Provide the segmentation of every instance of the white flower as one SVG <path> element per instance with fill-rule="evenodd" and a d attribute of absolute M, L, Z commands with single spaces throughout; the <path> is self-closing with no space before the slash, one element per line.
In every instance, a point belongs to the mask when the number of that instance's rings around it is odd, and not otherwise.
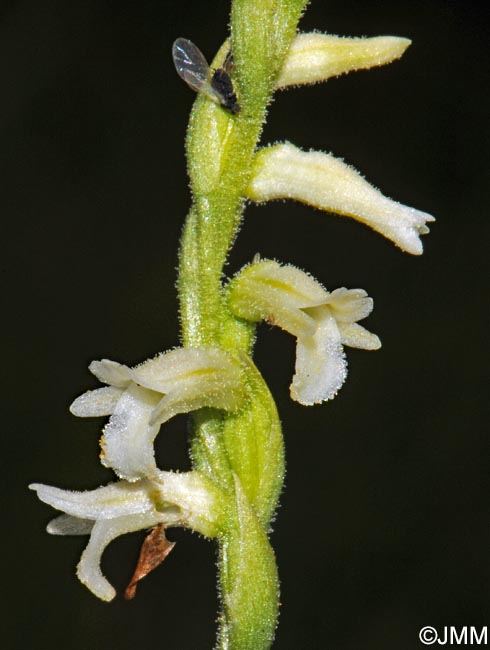
<path fill-rule="evenodd" d="M 212 538 L 219 533 L 221 513 L 217 489 L 213 483 L 196 472 L 178 474 L 170 472 L 159 472 L 156 481 L 142 479 L 133 483 L 121 481 L 90 491 L 78 492 L 65 490 L 41 484 L 30 484 L 30 488 L 36 491 L 40 500 L 65 513 L 51 521 L 46 528 L 49 533 L 57 535 L 90 535 L 89 543 L 83 552 L 77 568 L 77 574 L 80 580 L 93 593 L 102 600 L 109 601 L 115 597 L 115 590 L 103 575 L 100 566 L 102 554 L 108 544 L 117 537 L 126 533 L 147 529 L 162 523 L 165 527 L 186 526 Z"/>
<path fill-rule="evenodd" d="M 417 255 L 422 254 L 423 248 L 419 236 L 430 232 L 427 223 L 435 220 L 433 216 L 403 205 L 386 197 L 371 185 L 354 169 L 331 155 L 319 152 L 304 152 L 288 142 L 260 150 L 256 156 L 248 192 L 248 197 L 257 202 L 262 202 L 274 199 L 288 198 L 298 200 L 321 209 L 352 217 L 368 225 L 391 240 L 406 252 Z"/>
<path fill-rule="evenodd" d="M 329 293 L 312 277 L 291 265 L 282 266 L 272 260 L 263 260 L 245 268 L 230 285 L 230 306 L 235 315 L 251 321 L 267 320 L 297 337 L 296 368 L 290 390 L 293 399 L 305 405 L 315 404 L 334 397 L 346 378 L 347 368 L 342 345 L 370 350 L 378 349 L 381 344 L 377 337 L 356 323 L 372 312 L 373 302 L 362 289 L 349 290 L 341 288 Z"/>
<path fill-rule="evenodd" d="M 132 368 L 107 360 L 91 362 L 90 370 L 102 382 L 110 386 L 87 392 L 75 400 L 71 406 L 72 414 L 82 417 L 111 415 L 101 440 L 101 460 L 104 465 L 113 469 L 120 477 L 131 481 L 155 476 L 158 472 L 155 461 L 153 443 L 161 424 L 177 414 L 208 407 L 236 411 L 245 400 L 245 389 L 240 364 L 223 350 L 211 348 L 202 349 L 180 348 L 160 355 Z"/>
<path fill-rule="evenodd" d="M 294 85 L 317 83 L 353 70 L 369 68 L 389 63 L 400 57 L 411 43 L 410 39 L 390 36 L 367 38 L 348 38 L 318 33 L 299 33 L 293 41 L 276 84 L 279 89 Z"/>

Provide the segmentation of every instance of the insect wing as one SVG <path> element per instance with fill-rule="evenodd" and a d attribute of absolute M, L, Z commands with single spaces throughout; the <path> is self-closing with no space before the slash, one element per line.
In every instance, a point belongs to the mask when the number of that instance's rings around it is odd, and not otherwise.
<path fill-rule="evenodd" d="M 172 53 L 174 64 L 177 72 L 187 85 L 197 92 L 202 92 L 214 100 L 219 102 L 219 98 L 213 89 L 210 82 L 211 76 L 211 70 L 203 54 L 195 44 L 188 40 L 183 38 L 179 38 L 173 43 Z"/>
<path fill-rule="evenodd" d="M 230 48 L 227 53 L 222 66 L 223 70 L 229 74 L 227 75 L 231 75 L 234 65 L 233 54 L 231 48 Z"/>

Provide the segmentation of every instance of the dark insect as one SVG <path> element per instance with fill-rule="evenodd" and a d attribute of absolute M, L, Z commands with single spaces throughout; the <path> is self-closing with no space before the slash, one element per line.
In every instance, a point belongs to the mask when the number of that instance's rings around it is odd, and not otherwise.
<path fill-rule="evenodd" d="M 240 109 L 230 76 L 231 69 L 233 64 L 231 51 L 228 52 L 222 67 L 213 71 L 208 64 L 203 54 L 195 44 L 185 38 L 179 38 L 173 44 L 172 53 L 174 64 L 178 74 L 190 87 L 198 93 L 202 93 L 232 113 L 237 114 Z"/>

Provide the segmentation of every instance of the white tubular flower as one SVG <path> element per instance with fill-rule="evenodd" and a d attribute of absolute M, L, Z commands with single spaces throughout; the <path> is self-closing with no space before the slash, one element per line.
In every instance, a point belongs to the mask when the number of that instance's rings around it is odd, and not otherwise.
<path fill-rule="evenodd" d="M 46 528 L 49 533 L 57 535 L 90 535 L 89 543 L 83 552 L 77 568 L 77 575 L 81 582 L 100 599 L 107 601 L 114 599 L 115 591 L 102 573 L 100 565 L 102 555 L 107 545 L 118 536 L 128 533 L 147 529 L 163 523 L 165 527 L 186 526 L 213 538 L 219 531 L 221 511 L 215 486 L 196 472 L 178 474 L 170 472 L 159 472 L 157 480 L 151 481 L 143 479 L 135 483 L 120 481 L 91 491 L 79 492 L 65 490 L 41 484 L 31 484 L 29 488 L 36 491 L 40 500 L 65 513 L 51 521 Z"/>
<path fill-rule="evenodd" d="M 158 471 L 155 463 L 153 443 L 161 424 L 177 414 L 208 407 L 234 411 L 240 408 L 245 398 L 245 388 L 239 363 L 221 349 L 204 349 L 180 348 L 160 355 L 132 368 L 107 360 L 95 361 L 90 364 L 90 370 L 101 381 L 111 386 L 87 392 L 75 400 L 71 406 L 71 413 L 81 417 L 89 417 L 99 415 L 111 415 L 101 440 L 101 460 L 104 465 L 113 469 L 119 477 L 132 481 L 142 478 L 154 477 Z"/>
<path fill-rule="evenodd" d="M 355 70 L 369 68 L 389 63 L 401 57 L 411 43 L 410 39 L 390 36 L 367 38 L 347 38 L 317 33 L 304 33 L 296 36 L 291 46 L 276 84 L 278 88 L 284 88 L 289 86 L 315 83 L 325 81 L 329 78 Z"/>
<path fill-rule="evenodd" d="M 251 321 L 265 320 L 282 328 L 297 337 L 296 368 L 290 390 L 292 399 L 304 405 L 310 405 L 331 399 L 335 396 L 346 378 L 347 368 L 342 345 L 370 350 L 378 349 L 381 344 L 377 337 L 356 323 L 372 312 L 373 302 L 362 289 L 349 290 L 341 288 L 329 293 L 315 279 L 291 265 L 282 266 L 272 260 L 263 260 L 245 268 L 232 283 L 230 289 L 230 306 L 235 315 Z"/>
<path fill-rule="evenodd" d="M 426 224 L 435 220 L 431 215 L 403 205 L 386 197 L 378 190 L 371 185 L 354 169 L 332 155 L 319 152 L 305 152 L 289 143 L 283 143 L 260 150 L 256 156 L 251 179 L 248 189 L 248 197 L 256 202 L 288 198 L 297 200 L 321 209 L 352 217 L 369 226 L 391 240 L 404 251 L 416 255 L 422 254 L 423 250 L 420 235 L 426 234 L 430 231 Z"/>

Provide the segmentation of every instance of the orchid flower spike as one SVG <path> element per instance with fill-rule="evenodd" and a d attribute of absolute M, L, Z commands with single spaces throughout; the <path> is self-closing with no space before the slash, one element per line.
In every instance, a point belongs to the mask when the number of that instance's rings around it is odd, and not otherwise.
<path fill-rule="evenodd" d="M 111 416 L 101 439 L 101 461 L 105 466 L 113 469 L 119 477 L 130 481 L 154 477 L 158 472 L 155 461 L 153 443 L 161 425 L 175 415 L 207 407 L 222 409 L 232 412 L 238 410 L 244 402 L 246 395 L 239 362 L 223 350 L 216 348 L 181 348 L 160 355 L 133 368 L 108 360 L 95 361 L 90 364 L 90 370 L 99 380 L 109 386 L 85 393 L 76 399 L 70 407 L 72 413 L 78 417 Z"/>
<path fill-rule="evenodd" d="M 404 251 L 416 255 L 422 254 L 423 247 L 419 236 L 429 233 L 429 229 L 426 224 L 435 220 L 431 215 L 403 205 L 386 197 L 371 185 L 354 169 L 331 155 L 320 152 L 305 152 L 289 143 L 282 143 L 260 150 L 256 156 L 252 175 L 248 190 L 249 198 L 260 203 L 268 200 L 290 198 L 306 203 L 318 208 L 354 218 L 367 225 L 391 240 Z"/>
<path fill-rule="evenodd" d="M 215 484 L 196 472 L 183 473 L 159 472 L 156 481 L 143 479 L 133 483 L 119 481 L 91 491 L 75 492 L 41 484 L 31 484 L 29 488 L 35 490 L 40 500 L 65 513 L 52 520 L 47 527 L 47 532 L 56 535 L 90 535 L 89 543 L 83 552 L 77 568 L 77 577 L 95 595 L 106 602 L 112 600 L 116 592 L 102 573 L 100 565 L 102 555 L 107 545 L 118 536 L 128 533 L 147 529 L 163 523 L 164 527 L 182 526 L 189 527 L 209 537 L 214 537 L 219 533 L 221 513 L 219 492 Z"/>
<path fill-rule="evenodd" d="M 373 302 L 364 290 L 339 288 L 330 293 L 308 274 L 292 265 L 281 265 L 275 261 L 263 260 L 246 267 L 231 283 L 229 297 L 231 309 L 236 316 L 255 322 L 265 320 L 282 328 L 297 337 L 296 365 L 295 374 L 290 388 L 291 398 L 304 405 L 310 405 L 332 399 L 341 387 L 348 372 L 342 345 L 369 350 L 378 349 L 381 345 L 379 338 L 356 323 L 368 316 L 373 309 Z"/>

